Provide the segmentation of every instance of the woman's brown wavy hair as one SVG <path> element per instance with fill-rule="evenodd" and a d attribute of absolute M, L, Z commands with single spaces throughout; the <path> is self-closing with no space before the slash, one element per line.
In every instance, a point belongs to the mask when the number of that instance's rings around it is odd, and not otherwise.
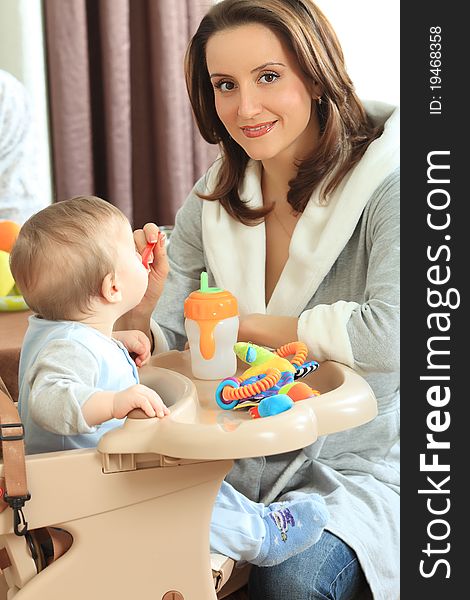
<path fill-rule="evenodd" d="M 188 47 L 185 58 L 186 85 L 198 128 L 206 141 L 221 146 L 221 164 L 215 189 L 209 194 L 199 196 L 208 200 L 219 200 L 222 205 L 234 218 L 247 225 L 256 225 L 271 211 L 272 205 L 252 210 L 240 199 L 239 190 L 249 158 L 244 149 L 231 138 L 216 112 L 214 94 L 206 63 L 206 46 L 210 37 L 219 31 L 247 24 L 256 23 L 267 27 L 280 37 L 296 57 L 307 82 L 320 85 L 322 90 L 321 104 L 316 103 L 320 127 L 320 140 L 313 152 L 298 164 L 297 174 L 289 183 L 288 202 L 296 212 L 303 212 L 315 188 L 322 182 L 321 199 L 324 204 L 348 171 L 358 162 L 370 143 L 382 133 L 382 128 L 374 127 L 357 96 L 345 68 L 343 53 L 335 32 L 325 16 L 311 0 L 222 0 L 211 8 L 202 20 Z"/>

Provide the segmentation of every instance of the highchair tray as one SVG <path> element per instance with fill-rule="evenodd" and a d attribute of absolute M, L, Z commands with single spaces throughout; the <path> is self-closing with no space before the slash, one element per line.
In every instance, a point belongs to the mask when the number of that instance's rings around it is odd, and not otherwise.
<path fill-rule="evenodd" d="M 212 381 L 194 379 L 192 375 L 189 351 L 171 351 L 153 357 L 150 364 L 140 370 L 141 382 L 156 390 L 170 409 L 170 414 L 163 419 L 147 418 L 142 411 L 133 411 L 122 427 L 105 434 L 99 443 L 98 450 L 105 454 L 158 454 L 179 459 L 204 460 L 234 459 L 277 454 L 305 447 L 314 442 L 320 436 L 352 428 L 372 420 L 378 414 L 375 396 L 366 381 L 348 367 L 332 361 L 324 361 L 318 369 L 301 380 L 318 391 L 321 395 L 296 402 L 292 408 L 280 414 L 264 418 L 252 419 L 248 412 L 219 409 L 216 403 L 215 392 L 220 380 Z M 246 365 L 239 362 L 238 376 L 246 369 Z"/>

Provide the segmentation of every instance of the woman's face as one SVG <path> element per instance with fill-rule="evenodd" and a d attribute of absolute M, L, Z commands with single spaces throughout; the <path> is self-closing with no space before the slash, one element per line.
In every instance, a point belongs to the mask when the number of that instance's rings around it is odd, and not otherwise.
<path fill-rule="evenodd" d="M 318 136 L 318 124 L 316 112 L 312 107 L 312 94 L 317 97 L 316 90 L 309 90 L 295 58 L 279 37 L 268 28 L 258 24 L 250 24 L 220 31 L 208 39 L 206 50 L 206 60 L 208 70 L 214 90 L 217 114 L 231 136 L 246 152 L 252 159 L 264 161 L 277 158 L 285 158 L 290 161 L 301 159 L 315 146 Z"/>

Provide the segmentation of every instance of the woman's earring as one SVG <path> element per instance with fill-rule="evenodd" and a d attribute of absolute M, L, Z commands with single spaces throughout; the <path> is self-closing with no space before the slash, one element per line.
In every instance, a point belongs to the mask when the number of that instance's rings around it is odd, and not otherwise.
<path fill-rule="evenodd" d="M 320 95 L 317 99 L 318 103 L 318 105 L 321 105 L 322 103 L 322 99 Z"/>

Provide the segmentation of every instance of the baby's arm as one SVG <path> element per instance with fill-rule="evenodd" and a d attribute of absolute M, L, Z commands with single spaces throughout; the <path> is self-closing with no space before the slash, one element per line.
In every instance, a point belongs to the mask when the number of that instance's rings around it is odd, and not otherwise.
<path fill-rule="evenodd" d="M 85 420 L 89 426 L 97 425 L 113 418 L 123 419 L 131 410 L 137 408 L 142 409 L 148 417 L 156 417 L 161 418 L 169 414 L 169 410 L 164 404 L 160 396 L 153 390 L 141 384 L 137 384 L 119 392 L 107 391 L 97 392 L 91 395 L 82 407 L 82 413 Z"/>
<path fill-rule="evenodd" d="M 148 405 L 140 393 L 141 388 L 150 389 L 140 385 L 135 385 L 122 392 L 111 392 L 100 390 L 98 384 L 99 366 L 95 356 L 81 344 L 63 340 L 57 340 L 49 344 L 40 354 L 28 376 L 31 389 L 28 400 L 30 416 L 39 426 L 53 433 L 64 435 L 71 435 L 96 432 L 96 425 L 112 417 L 113 410 L 104 401 L 106 416 L 101 420 L 86 421 L 81 409 L 92 396 L 122 394 L 118 399 L 117 412 L 121 412 L 124 404 L 134 404 L 128 408 L 127 413 L 135 406 L 135 402 L 129 402 L 126 392 L 138 387 L 137 394 L 141 399 L 141 403 Z M 93 402 L 89 407 L 93 408 Z"/>

